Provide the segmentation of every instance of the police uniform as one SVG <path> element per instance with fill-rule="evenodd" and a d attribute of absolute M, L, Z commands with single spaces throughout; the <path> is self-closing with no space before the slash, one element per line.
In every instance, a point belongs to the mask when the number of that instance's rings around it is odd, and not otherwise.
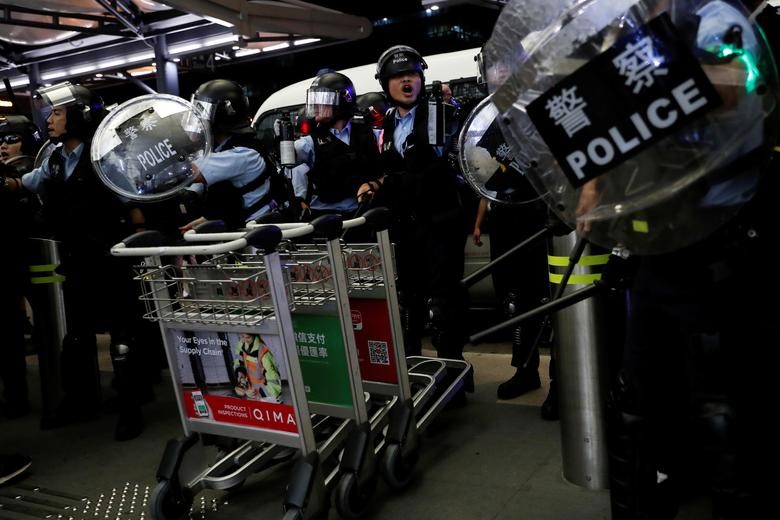
<path fill-rule="evenodd" d="M 89 160 L 89 144 L 82 143 L 69 153 L 62 147 L 55 150 L 43 165 L 22 177 L 24 188 L 41 195 L 43 223 L 53 238 L 61 242 L 61 264 L 56 271 L 65 277 L 64 286 L 68 331 L 62 350 L 62 378 L 70 413 L 77 417 L 53 419 L 55 427 L 59 421 L 94 416 L 99 412 L 100 387 L 97 364 L 96 333 L 101 330 L 109 330 L 113 344 L 130 342 L 135 319 L 141 318 L 137 307 L 137 297 L 132 280 L 132 269 L 129 261 L 112 257 L 109 248 L 134 231 L 129 219 L 129 208 L 98 180 Z M 140 379 L 134 383 L 141 386 Z"/>
<path fill-rule="evenodd" d="M 316 126 L 310 135 L 299 138 L 295 143 L 296 157 L 300 164 L 293 169 L 292 178 L 296 197 L 309 201 L 313 216 L 329 213 L 337 213 L 351 219 L 358 208 L 358 203 L 355 195 L 362 184 L 374 180 L 378 177 L 377 168 L 379 152 L 373 132 L 367 124 L 348 122 L 342 130 L 320 124 Z"/>
<path fill-rule="evenodd" d="M 273 171 L 272 165 L 264 156 L 261 150 L 259 141 L 250 136 L 234 134 L 221 143 L 209 156 L 197 163 L 207 184 L 205 216 L 210 219 L 224 219 L 231 228 L 243 227 L 246 222 L 253 220 L 270 211 L 278 205 L 271 188 Z"/>
<path fill-rule="evenodd" d="M 0 256 L 0 270 L 4 277 L 4 286 L 0 296 L 0 312 L 6 325 L 2 345 L 2 363 L 0 363 L 0 379 L 3 385 L 4 408 L 1 412 L 10 418 L 25 415 L 29 409 L 28 390 L 26 379 L 24 328 L 26 318 L 22 305 L 29 279 L 25 251 L 29 228 L 32 222 L 34 211 L 37 206 L 36 199 L 19 190 L 11 191 L 0 188 L 0 222 L 4 223 L 2 234 L 2 239 L 6 253 Z M 23 173 L 31 169 L 33 162 L 26 157 L 21 156 L 10 164 L 0 162 L 0 176 L 9 178 L 8 182 L 14 182 Z"/>
<path fill-rule="evenodd" d="M 407 318 L 405 342 L 407 355 L 420 354 L 422 333 L 425 326 L 426 297 L 430 297 L 436 332 L 434 343 L 440 357 L 461 359 L 466 332 L 463 326 L 465 311 L 465 292 L 460 283 L 463 276 L 465 237 L 465 218 L 461 207 L 456 174 L 448 166 L 442 150 L 430 145 L 428 139 L 428 112 L 418 104 L 402 118 L 395 108 L 385 118 L 383 131 L 384 139 L 380 160 L 385 177 L 376 204 L 389 206 L 395 220 L 391 227 L 391 237 L 396 244 L 396 258 L 399 278 L 398 283 L 402 305 Z"/>
<path fill-rule="evenodd" d="M 674 518 L 681 498 L 695 485 L 706 484 L 713 495 L 713 517 L 719 520 L 761 517 L 769 502 L 770 486 L 764 475 L 769 450 L 777 443 L 766 430 L 766 416 L 771 407 L 771 382 L 775 365 L 764 358 L 762 346 L 780 334 L 777 318 L 778 304 L 766 292 L 759 275 L 761 261 L 780 237 L 773 209 L 778 188 L 774 164 L 761 177 L 763 128 L 757 124 L 738 149 L 728 151 L 731 162 L 720 171 L 709 174 L 711 181 L 699 204 L 701 214 L 746 202 L 734 219 L 709 237 L 674 252 L 640 257 L 628 295 L 627 331 L 623 370 L 616 394 L 622 430 L 613 426 L 611 444 L 611 490 L 614 518 Z M 731 5 L 717 0 L 705 3 L 696 13 L 700 20 L 697 45 L 703 49 L 731 28 L 745 24 L 746 18 Z M 755 49 L 758 45 L 749 30 L 744 30 L 744 49 Z M 777 125 L 777 117 L 766 120 L 765 125 Z"/>

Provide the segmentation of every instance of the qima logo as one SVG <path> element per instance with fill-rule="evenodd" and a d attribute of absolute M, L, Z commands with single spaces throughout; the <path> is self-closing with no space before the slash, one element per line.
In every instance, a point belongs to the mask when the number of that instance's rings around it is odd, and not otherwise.
<path fill-rule="evenodd" d="M 408 57 L 406 55 L 402 54 L 397 54 L 393 56 L 392 61 L 393 64 L 399 63 L 406 62 L 408 61 Z"/>

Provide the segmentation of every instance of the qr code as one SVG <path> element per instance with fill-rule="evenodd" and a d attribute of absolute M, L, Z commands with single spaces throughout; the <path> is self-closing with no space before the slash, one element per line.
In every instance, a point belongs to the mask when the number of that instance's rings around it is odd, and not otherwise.
<path fill-rule="evenodd" d="M 371 364 L 390 365 L 388 347 L 388 343 L 383 341 L 374 341 L 368 340 L 369 358 Z"/>

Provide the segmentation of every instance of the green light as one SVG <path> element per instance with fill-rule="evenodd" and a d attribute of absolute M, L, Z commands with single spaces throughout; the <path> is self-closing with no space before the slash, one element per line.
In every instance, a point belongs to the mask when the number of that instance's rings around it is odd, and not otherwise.
<path fill-rule="evenodd" d="M 760 75 L 756 60 L 753 54 L 737 46 L 729 44 L 723 44 L 714 54 L 719 58 L 726 58 L 734 56 L 744 65 L 746 72 L 745 88 L 748 93 L 753 92 L 758 82 Z"/>

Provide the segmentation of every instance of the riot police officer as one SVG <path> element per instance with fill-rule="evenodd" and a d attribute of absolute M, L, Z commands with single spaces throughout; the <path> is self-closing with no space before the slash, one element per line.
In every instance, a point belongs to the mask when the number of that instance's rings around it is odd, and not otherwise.
<path fill-rule="evenodd" d="M 424 74 L 427 64 L 420 54 L 411 47 L 400 45 L 386 50 L 378 59 L 376 76 L 393 107 L 385 117 L 381 156 L 383 177 L 377 186 L 371 183 L 362 184 L 358 192 L 359 197 L 371 191 L 376 192 L 377 204 L 387 205 L 393 213 L 394 221 L 391 231 L 396 245 L 400 298 L 406 319 L 404 340 L 408 355 L 420 354 L 422 336 L 428 310 L 435 330 L 433 340 L 439 356 L 445 358 L 462 359 L 465 336 L 463 325 L 465 309 L 465 293 L 460 284 L 464 268 L 465 220 L 460 201 L 456 174 L 448 165 L 444 146 L 435 146 L 429 142 Z"/>
<path fill-rule="evenodd" d="M 42 197 L 42 221 L 53 238 L 60 241 L 62 262 L 57 271 L 65 277 L 64 290 L 67 307 L 67 333 L 62 346 L 62 378 L 65 397 L 51 417 L 43 418 L 42 427 L 51 428 L 94 418 L 100 412 L 100 386 L 97 358 L 96 332 L 107 329 L 111 336 L 111 356 L 115 366 L 115 385 L 118 396 L 119 419 L 115 433 L 116 440 L 127 440 L 138 436 L 144 428 L 140 399 L 152 391 L 137 368 L 144 363 L 133 335 L 135 320 L 140 317 L 130 264 L 110 256 L 109 248 L 144 223 L 140 209 L 130 207 L 107 189 L 98 179 L 90 163 L 91 138 L 106 112 L 102 99 L 83 86 L 65 82 L 37 90 L 33 99 L 45 116 L 49 138 L 57 147 L 46 162 L 22 177 L 22 187 Z"/>
<path fill-rule="evenodd" d="M 345 75 L 335 72 L 326 72 L 317 76 L 306 93 L 306 116 L 314 120 L 315 125 L 310 134 L 297 139 L 295 143 L 296 157 L 299 163 L 292 171 L 293 188 L 303 211 L 314 217 L 324 214 L 340 214 L 348 218 L 353 216 L 358 208 L 358 202 L 355 195 L 361 184 L 374 181 L 377 177 L 376 169 L 379 153 L 370 122 L 353 120 L 356 106 L 356 92 L 351 80 Z"/>
<path fill-rule="evenodd" d="M 26 268 L 24 254 L 24 245 L 36 206 L 36 199 L 18 188 L 21 183 L 20 176 L 33 168 L 33 157 L 37 152 L 40 142 L 39 130 L 23 115 L 0 116 L 0 195 L 0 221 L 5 223 L 1 235 L 5 250 L 10 254 L 0 255 L 0 270 L 5 278 L 4 288 L 0 296 L 0 315 L 4 316 L 5 330 L 5 339 L 2 344 L 3 361 L 0 365 L 0 379 L 3 383 L 4 399 L 0 406 L 0 413 L 11 419 L 26 415 L 29 411 L 28 390 L 26 382 L 24 335 L 25 317 L 22 306 L 25 288 Z"/>
<path fill-rule="evenodd" d="M 279 198 L 272 187 L 275 173 L 271 164 L 266 158 L 250 124 L 251 113 L 248 99 L 242 86 L 230 80 L 218 79 L 202 83 L 192 97 L 192 103 L 202 116 L 210 121 L 214 146 L 213 151 L 209 156 L 194 165 L 194 183 L 205 183 L 206 193 L 204 216 L 180 228 L 186 230 L 207 219 L 224 219 L 230 228 L 242 227 L 246 222 L 253 220 L 277 207 Z"/>
<path fill-rule="evenodd" d="M 0 160 L 20 173 L 25 173 L 32 169 L 35 157 L 41 144 L 41 138 L 39 130 L 27 117 L 19 115 L 0 116 Z"/>

